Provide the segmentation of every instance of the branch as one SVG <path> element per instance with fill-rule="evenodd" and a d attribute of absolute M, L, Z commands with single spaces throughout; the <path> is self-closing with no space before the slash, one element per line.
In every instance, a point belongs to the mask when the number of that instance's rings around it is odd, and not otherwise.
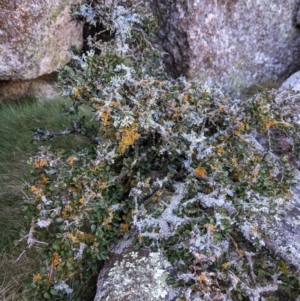
<path fill-rule="evenodd" d="M 83 121 L 72 121 L 71 124 L 72 128 L 68 128 L 64 130 L 56 132 L 54 131 L 45 130 L 38 128 L 34 134 L 33 137 L 33 141 L 45 141 L 50 140 L 59 136 L 62 136 L 72 134 L 76 134 L 84 136 L 88 138 L 91 142 L 95 144 L 99 144 L 100 140 L 90 128 L 86 128 L 82 122 Z"/>

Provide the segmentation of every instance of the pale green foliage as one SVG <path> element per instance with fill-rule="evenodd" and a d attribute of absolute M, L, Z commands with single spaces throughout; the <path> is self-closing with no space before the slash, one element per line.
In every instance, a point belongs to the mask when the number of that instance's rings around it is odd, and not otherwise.
<path fill-rule="evenodd" d="M 293 180 L 293 173 L 286 157 L 277 157 L 257 146 L 253 136 L 256 132 L 267 136 L 273 127 L 287 135 L 294 130 L 293 121 L 282 117 L 271 93 L 263 93 L 248 100 L 233 100 L 228 98 L 217 89 L 184 79 L 170 80 L 162 71 L 158 53 L 147 47 L 148 43 L 144 29 L 147 20 L 137 15 L 136 6 L 124 8 L 119 0 L 113 7 L 111 1 L 103 1 L 104 11 L 110 11 L 104 25 L 117 32 L 122 29 L 116 22 L 118 16 L 126 16 L 127 24 L 133 27 L 131 35 L 122 36 L 104 47 L 102 55 L 98 56 L 91 51 L 81 57 L 74 55 L 74 61 L 59 74 L 65 95 L 69 96 L 75 103 L 66 109 L 71 113 L 77 112 L 79 105 L 89 105 L 95 112 L 94 118 L 99 125 L 93 130 L 99 144 L 83 151 L 68 153 L 51 151 L 45 148 L 31 160 L 33 171 L 32 182 L 27 186 L 25 208 L 30 229 L 25 237 L 30 246 L 38 245 L 45 255 L 45 266 L 34 276 L 32 287 L 36 290 L 38 299 L 61 300 L 65 298 L 72 300 L 77 296 L 74 288 L 98 271 L 100 261 L 108 258 L 111 247 L 121 236 L 135 235 L 135 246 L 145 245 L 165 249 L 165 254 L 176 269 L 176 277 L 168 279 L 170 284 L 189 286 L 189 294 L 211 301 L 211 293 L 230 290 L 230 298 L 236 300 L 245 296 L 256 301 L 262 292 L 277 291 L 280 267 L 268 254 L 261 253 L 246 242 L 251 240 L 258 249 L 263 245 L 263 229 L 256 221 L 279 217 L 283 202 L 288 199 Z M 295 293 L 299 290 L 295 278 L 287 272 L 283 276 L 292 279 Z M 99 11 L 90 6 L 89 15 L 97 18 Z M 138 24 L 142 28 L 134 30 L 143 38 L 133 35 L 134 29 Z M 258 279 L 253 277 L 254 269 L 258 270 Z M 298 143 L 295 135 L 294 144 Z"/>

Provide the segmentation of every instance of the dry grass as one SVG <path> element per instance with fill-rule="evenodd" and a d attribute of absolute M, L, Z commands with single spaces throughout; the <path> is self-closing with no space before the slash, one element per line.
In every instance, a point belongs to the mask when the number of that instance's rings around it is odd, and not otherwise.
<path fill-rule="evenodd" d="M 22 253 L 18 254 L 15 251 L 15 254 L 6 251 L 2 251 L 0 255 L 0 300 L 3 301 L 30 301 L 26 298 L 23 287 L 23 283 L 31 277 L 33 273 L 36 260 L 32 256 L 30 257 L 25 253 L 17 260 Z"/>

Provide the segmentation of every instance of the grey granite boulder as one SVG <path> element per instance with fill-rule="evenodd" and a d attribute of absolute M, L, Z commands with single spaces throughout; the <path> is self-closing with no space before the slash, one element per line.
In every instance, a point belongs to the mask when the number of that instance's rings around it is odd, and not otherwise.
<path fill-rule="evenodd" d="M 57 81 L 57 76 L 56 72 L 51 74 L 42 76 L 36 79 L 27 80 L 19 81 L 4 81 L 0 82 L 0 105 L 11 102 L 20 101 L 28 99 L 35 99 L 42 102 L 48 100 L 52 100 L 56 99 L 61 98 L 60 91 Z"/>
<path fill-rule="evenodd" d="M 299 93 L 300 89 L 300 71 L 297 72 L 293 74 L 287 79 L 283 82 L 280 88 L 280 90 L 289 89 L 291 89 L 296 92 L 298 91 Z"/>
<path fill-rule="evenodd" d="M 128 247 L 125 240 L 120 243 L 114 250 L 109 260 L 102 269 L 99 275 L 97 287 L 97 294 L 94 301 L 110 301 L 114 300 L 131 301 L 143 301 L 147 300 L 156 301 L 164 301 L 168 294 L 166 281 L 167 275 L 167 269 L 170 265 L 167 261 L 163 259 L 159 252 L 152 252 L 146 249 L 135 251 L 132 247 Z"/>
<path fill-rule="evenodd" d="M 152 0 L 154 10 L 160 21 L 159 37 L 163 47 L 169 54 L 165 57 L 169 68 L 174 76 L 186 75 L 191 78 L 203 80 L 220 86 L 224 89 L 236 95 L 241 91 L 253 88 L 257 85 L 262 86 L 273 87 L 279 84 L 294 72 L 300 69 L 300 59 L 299 0 L 236 0 L 228 1 L 194 0 L 190 1 L 182 0 Z"/>
<path fill-rule="evenodd" d="M 0 1 L 0 80 L 26 80 L 36 78 L 42 75 L 52 73 L 65 65 L 71 59 L 68 50 L 72 44 L 80 47 L 82 43 L 82 26 L 78 25 L 76 27 L 76 22 L 70 22 L 70 3 L 81 2 L 77 0 L 10 0 L 8 1 Z"/>

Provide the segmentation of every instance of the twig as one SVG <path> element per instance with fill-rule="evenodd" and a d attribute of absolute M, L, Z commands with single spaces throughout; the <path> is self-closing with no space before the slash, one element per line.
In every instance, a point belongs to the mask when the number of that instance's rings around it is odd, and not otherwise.
<path fill-rule="evenodd" d="M 28 247 L 31 247 L 33 245 L 34 241 L 33 234 L 35 231 L 34 232 L 35 220 L 33 219 L 32 218 L 31 225 L 29 232 L 27 236 L 27 241 Z"/>
<path fill-rule="evenodd" d="M 19 241 L 23 241 L 22 240 L 27 238 L 27 242 L 28 248 L 32 247 L 34 243 L 44 244 L 47 245 L 48 243 L 40 241 L 35 240 L 33 236 L 34 231 L 35 232 L 34 228 L 35 224 L 35 219 L 32 219 L 31 224 L 31 226 L 28 234 L 21 238 Z"/>
<path fill-rule="evenodd" d="M 14 263 L 18 262 L 25 252 L 27 250 L 23 250 L 22 252 L 14 262 Z"/>
<path fill-rule="evenodd" d="M 268 128 L 267 132 L 268 136 L 269 150 L 271 152 L 272 152 L 271 141 L 271 136 L 269 128 Z"/>
<path fill-rule="evenodd" d="M 246 259 L 247 259 L 250 270 L 250 274 L 253 282 L 255 283 L 256 281 L 256 277 L 253 270 L 253 264 L 252 259 L 251 257 L 256 254 L 249 252 L 245 252 Z"/>
<path fill-rule="evenodd" d="M 250 288 L 249 286 L 242 282 L 240 278 L 239 278 L 231 271 L 230 270 L 229 275 L 230 279 L 234 289 L 239 282 L 241 284 L 241 288 L 245 291 L 250 299 L 250 300 L 254 301 L 258 301 L 261 300 L 261 296 L 260 295 L 266 292 L 274 291 L 278 290 L 278 286 L 276 283 L 276 281 L 278 280 L 274 279 L 275 284 L 264 286 L 266 287 L 262 287 L 258 286 L 254 288 Z"/>
<path fill-rule="evenodd" d="M 136 28 L 134 28 L 134 30 L 139 32 L 139 34 L 140 32 L 143 39 L 146 43 L 147 44 L 148 44 L 153 51 L 159 51 L 154 47 L 153 47 L 152 43 L 149 41 L 148 40 L 145 36 L 144 31 L 140 29 Z M 163 52 L 162 54 L 168 54 L 164 52 Z"/>

